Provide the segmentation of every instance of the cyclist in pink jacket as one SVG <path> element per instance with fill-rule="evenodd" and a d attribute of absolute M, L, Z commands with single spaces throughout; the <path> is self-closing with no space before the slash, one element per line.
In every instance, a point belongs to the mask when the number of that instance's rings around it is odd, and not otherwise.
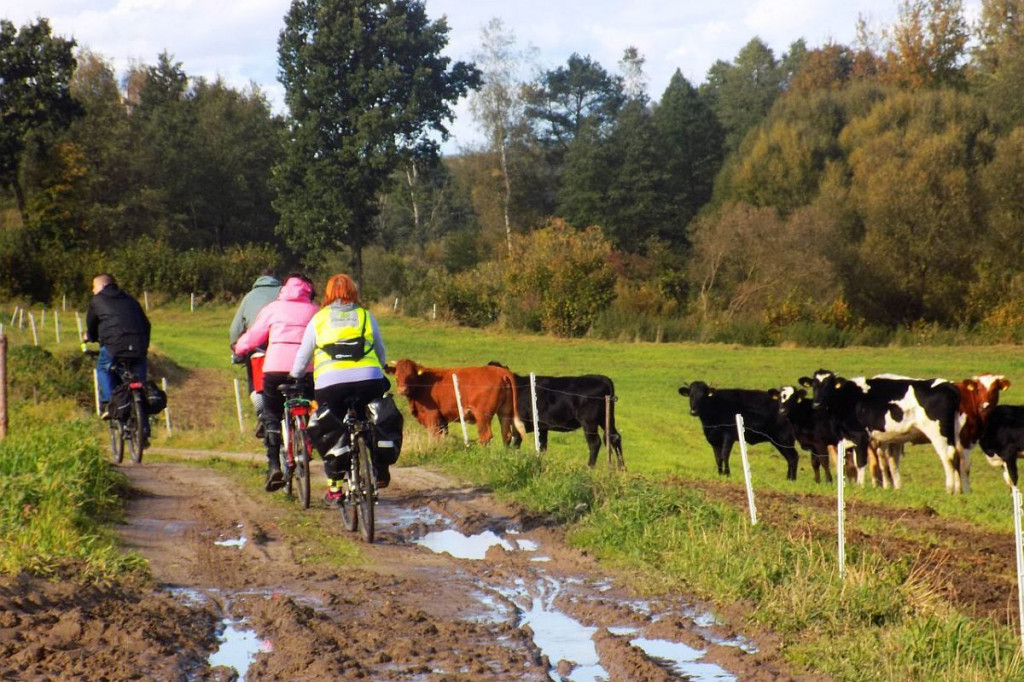
<path fill-rule="evenodd" d="M 268 464 L 265 488 L 269 492 L 280 488 L 285 484 L 279 458 L 282 442 L 281 425 L 284 397 L 277 387 L 290 381 L 289 374 L 308 322 L 320 308 L 312 302 L 314 291 L 312 282 L 302 274 L 289 274 L 285 281 L 276 300 L 268 304 L 261 310 L 250 328 L 238 338 L 233 347 L 234 354 L 244 356 L 266 344 L 266 353 L 263 366 L 264 406 L 262 417 Z"/>

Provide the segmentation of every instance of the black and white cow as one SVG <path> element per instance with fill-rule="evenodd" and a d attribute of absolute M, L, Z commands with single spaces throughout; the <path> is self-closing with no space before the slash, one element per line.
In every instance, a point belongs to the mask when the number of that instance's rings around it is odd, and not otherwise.
<path fill-rule="evenodd" d="M 988 413 L 986 426 L 978 443 L 990 464 L 997 467 L 1002 467 L 1004 479 L 1012 488 L 1018 485 L 1018 473 L 1017 460 L 1024 452 L 1024 406 L 998 405 Z"/>
<path fill-rule="evenodd" d="M 619 463 L 623 464 L 621 436 L 615 428 L 614 406 L 617 399 L 613 382 L 608 376 L 592 374 L 579 376 L 535 376 L 539 427 L 539 440 L 541 452 L 547 450 L 548 431 L 567 432 L 582 428 L 589 451 L 588 466 L 595 466 L 603 440 L 598 430 L 608 428 L 607 439 Z M 533 413 L 529 376 L 513 374 L 517 386 L 518 400 L 518 411 L 528 434 L 534 431 Z M 518 448 L 523 440 L 517 432 L 513 432 L 512 445 Z M 504 367 L 500 363 L 493 361 L 489 365 Z"/>
<path fill-rule="evenodd" d="M 826 482 L 832 482 L 832 477 L 829 465 L 830 456 L 834 461 L 838 439 L 834 433 L 829 419 L 823 411 L 814 409 L 812 400 L 807 396 L 807 391 L 793 386 L 784 386 L 779 390 L 771 389 L 768 394 L 778 401 L 779 414 L 790 423 L 797 443 L 810 453 L 815 482 L 820 482 L 821 476 L 820 471 L 823 467 Z M 840 475 L 841 465 L 837 464 L 837 475 Z"/>
<path fill-rule="evenodd" d="M 814 406 L 827 412 L 837 435 L 854 442 L 859 483 L 865 483 L 869 444 L 872 440 L 882 448 L 904 443 L 931 443 L 944 467 L 946 489 L 950 494 L 970 491 L 967 472 L 960 472 L 961 450 L 958 438 L 959 422 L 957 412 L 961 396 L 955 384 L 943 379 L 914 379 L 887 375 L 865 378 L 844 379 L 827 370 L 820 370 L 811 378 L 801 378 L 800 385 L 813 389 Z"/>
<path fill-rule="evenodd" d="M 738 440 L 736 414 L 742 415 L 745 429 L 744 439 L 751 444 L 769 442 L 781 453 L 787 463 L 787 479 L 796 480 L 798 457 L 793 429 L 789 422 L 780 415 L 777 397 L 773 398 L 767 390 L 731 389 L 715 389 L 700 380 L 678 388 L 679 395 L 689 398 L 690 413 L 700 419 L 705 437 L 713 449 L 719 474 L 730 475 L 729 458 L 734 443 Z"/>

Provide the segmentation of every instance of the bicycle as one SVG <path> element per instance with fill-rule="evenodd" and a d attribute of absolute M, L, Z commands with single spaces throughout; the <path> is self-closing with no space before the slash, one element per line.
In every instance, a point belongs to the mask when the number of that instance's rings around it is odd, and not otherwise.
<path fill-rule="evenodd" d="M 122 386 L 127 386 L 131 396 L 130 401 L 123 401 L 120 405 L 114 404 L 113 395 L 108 403 L 109 418 L 108 423 L 112 456 L 115 464 L 123 463 L 125 441 L 128 441 L 132 462 L 141 463 L 144 449 L 148 446 L 146 428 L 148 420 L 144 382 L 128 366 L 122 359 L 116 359 L 111 363 L 110 371 L 120 379 Z M 99 351 L 85 350 L 86 355 L 98 357 Z"/>
<path fill-rule="evenodd" d="M 307 389 L 302 384 L 294 383 L 280 384 L 278 389 L 285 397 L 282 421 L 282 446 L 280 450 L 281 469 L 285 478 L 285 489 L 289 495 L 293 494 L 293 480 L 297 485 L 299 498 L 303 508 L 309 508 L 311 495 L 310 466 L 312 459 L 312 444 L 305 431 L 312 411 L 311 401 L 303 396 Z"/>
<path fill-rule="evenodd" d="M 369 420 L 360 418 L 354 407 L 350 406 L 343 421 L 344 434 L 341 438 L 341 442 L 347 441 L 350 445 L 350 464 L 347 477 L 343 485 L 344 495 L 339 502 L 343 523 L 347 530 L 354 532 L 358 526 L 363 539 L 368 543 L 373 543 L 375 534 L 375 506 L 378 495 L 376 473 L 373 464 L 372 438 L 373 426 Z"/>

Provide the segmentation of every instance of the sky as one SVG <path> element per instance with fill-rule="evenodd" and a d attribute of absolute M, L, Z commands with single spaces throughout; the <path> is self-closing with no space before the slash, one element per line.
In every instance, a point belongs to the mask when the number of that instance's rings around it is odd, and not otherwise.
<path fill-rule="evenodd" d="M 854 44 L 857 18 L 863 16 L 873 28 L 891 25 L 898 15 L 898 0 L 637 0 L 424 0 L 431 20 L 446 16 L 450 28 L 447 56 L 469 61 L 479 49 L 481 29 L 493 18 L 500 18 L 521 49 L 533 48 L 534 64 L 541 72 L 563 66 L 573 52 L 590 57 L 611 73 L 618 73 L 618 63 L 626 47 L 635 46 L 644 58 L 650 98 L 658 100 L 677 68 L 695 86 L 704 81 L 709 68 L 718 60 L 730 62 L 753 37 L 760 37 L 780 57 L 796 39 L 804 38 L 810 48 L 830 42 Z M 189 76 L 219 77 L 238 89 L 254 83 L 266 93 L 277 113 L 283 113 L 283 90 L 277 79 L 277 39 L 291 0 L 0 0 L 0 16 L 19 27 L 40 17 L 48 18 L 54 33 L 71 39 L 106 58 L 120 76 L 132 63 L 155 64 L 158 54 L 167 50 Z M 479 144 L 480 135 L 466 102 L 459 103 L 452 129 L 453 137 L 443 148 L 448 152 Z"/>

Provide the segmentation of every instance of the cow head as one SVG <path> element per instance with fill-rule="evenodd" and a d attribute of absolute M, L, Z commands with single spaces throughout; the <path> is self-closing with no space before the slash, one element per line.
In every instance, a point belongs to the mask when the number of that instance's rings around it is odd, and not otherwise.
<path fill-rule="evenodd" d="M 1010 388 L 1010 383 L 1003 375 L 985 374 L 973 377 L 970 381 L 974 388 L 968 390 L 973 390 L 977 392 L 976 403 L 982 413 L 987 413 L 998 404 L 1000 393 Z"/>
<path fill-rule="evenodd" d="M 830 402 L 832 396 L 842 387 L 846 380 L 835 375 L 831 370 L 820 369 L 811 377 L 802 377 L 799 381 L 800 385 L 812 389 L 813 403 L 813 407 L 818 410 Z"/>
<path fill-rule="evenodd" d="M 778 401 L 779 414 L 784 417 L 795 405 L 799 404 L 805 400 L 807 396 L 807 391 L 803 389 L 798 389 L 793 386 L 783 386 L 780 390 L 770 389 L 768 393 L 772 399 Z"/>
<path fill-rule="evenodd" d="M 409 393 L 409 385 L 415 383 L 415 378 L 421 373 L 422 369 L 418 363 L 409 359 L 400 359 L 395 363 L 389 373 L 394 375 L 397 388 L 397 392 L 401 395 L 408 397 Z"/>
<path fill-rule="evenodd" d="M 684 397 L 688 397 L 690 405 L 690 414 L 693 416 L 699 416 L 699 404 L 706 398 L 714 395 L 714 389 L 704 382 L 700 381 L 696 381 L 688 385 L 684 385 L 678 389 L 679 394 Z"/>

